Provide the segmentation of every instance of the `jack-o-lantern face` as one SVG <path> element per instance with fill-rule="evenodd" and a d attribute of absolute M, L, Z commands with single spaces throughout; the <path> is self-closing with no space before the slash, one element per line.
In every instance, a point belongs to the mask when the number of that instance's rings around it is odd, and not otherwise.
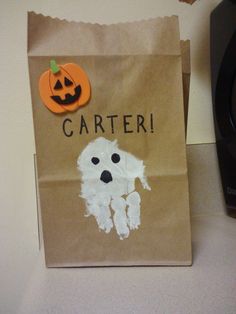
<path fill-rule="evenodd" d="M 70 63 L 63 65 L 57 65 L 53 59 L 50 63 L 50 69 L 43 73 L 40 78 L 39 83 L 39 90 L 41 98 L 45 106 L 53 112 L 56 113 L 63 113 L 69 111 L 75 111 L 81 106 L 85 105 L 90 98 L 90 84 L 87 76 L 85 72 L 76 64 Z"/>

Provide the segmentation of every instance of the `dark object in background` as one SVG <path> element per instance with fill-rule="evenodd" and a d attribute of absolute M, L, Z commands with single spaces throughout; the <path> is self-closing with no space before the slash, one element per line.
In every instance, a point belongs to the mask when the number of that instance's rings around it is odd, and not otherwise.
<path fill-rule="evenodd" d="M 227 210 L 227 213 L 232 217 L 236 218 L 236 0 L 223 0 L 211 14 L 211 63 L 212 85 L 212 94 L 214 115 L 216 139 L 218 158 Z"/>
<path fill-rule="evenodd" d="M 184 2 L 189 4 L 193 4 L 196 0 L 179 0 L 180 2 Z"/>

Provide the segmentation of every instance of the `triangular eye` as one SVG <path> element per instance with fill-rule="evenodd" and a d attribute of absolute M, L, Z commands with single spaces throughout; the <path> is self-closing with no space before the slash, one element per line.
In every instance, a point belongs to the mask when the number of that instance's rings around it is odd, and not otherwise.
<path fill-rule="evenodd" d="M 74 82 L 70 81 L 66 76 L 64 82 L 65 86 L 70 86 L 74 84 L 72 83 Z"/>
<path fill-rule="evenodd" d="M 54 87 L 55 90 L 62 89 L 63 87 L 60 81 L 58 79 Z"/>

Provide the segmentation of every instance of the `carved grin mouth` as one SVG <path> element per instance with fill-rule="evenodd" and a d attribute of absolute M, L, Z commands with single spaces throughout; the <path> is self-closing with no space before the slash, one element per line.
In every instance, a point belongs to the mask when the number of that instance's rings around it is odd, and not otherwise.
<path fill-rule="evenodd" d="M 75 92 L 74 95 L 72 95 L 69 93 L 68 92 L 65 96 L 65 99 L 63 99 L 59 96 L 51 96 L 52 99 L 57 103 L 61 105 L 69 105 L 73 103 L 77 100 L 78 100 L 81 94 L 81 86 L 79 85 L 75 87 L 74 92 Z"/>

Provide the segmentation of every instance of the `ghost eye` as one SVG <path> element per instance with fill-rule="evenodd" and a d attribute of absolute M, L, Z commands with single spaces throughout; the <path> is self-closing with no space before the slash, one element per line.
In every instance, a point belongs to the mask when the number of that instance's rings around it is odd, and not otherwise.
<path fill-rule="evenodd" d="M 99 158 L 95 157 L 94 156 L 91 160 L 94 165 L 96 165 L 100 162 Z"/>
<path fill-rule="evenodd" d="M 120 155 L 116 153 L 114 153 L 113 155 L 112 153 L 111 159 L 113 163 L 118 163 L 120 160 Z"/>
<path fill-rule="evenodd" d="M 55 90 L 62 89 L 63 87 L 60 81 L 58 79 L 54 87 Z"/>
<path fill-rule="evenodd" d="M 66 77 L 65 76 L 64 84 L 65 82 L 65 86 L 69 86 L 73 85 L 73 82 Z"/>

